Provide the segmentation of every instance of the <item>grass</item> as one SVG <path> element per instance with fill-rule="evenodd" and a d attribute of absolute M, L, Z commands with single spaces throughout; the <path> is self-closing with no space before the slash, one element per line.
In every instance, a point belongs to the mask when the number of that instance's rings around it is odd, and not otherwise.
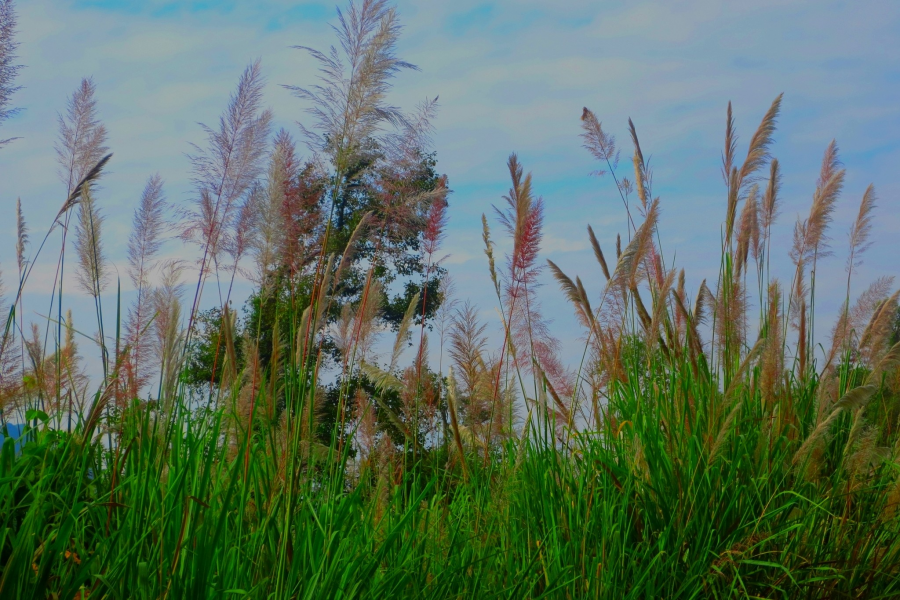
<path fill-rule="evenodd" d="M 402 450 L 366 460 L 346 446 L 320 446 L 305 436 L 301 421 L 313 394 L 315 375 L 298 365 L 276 375 L 286 401 L 281 421 L 261 415 L 272 387 L 262 380 L 251 421 L 242 419 L 234 409 L 240 386 L 221 390 L 223 409 L 195 408 L 177 399 L 169 411 L 135 400 L 110 420 L 83 418 L 71 434 L 48 426 L 48 415 L 33 409 L 19 447 L 7 437 L 0 458 L 0 592 L 16 598 L 424 597 L 683 598 L 734 597 L 890 598 L 898 594 L 900 558 L 895 392 L 897 347 L 878 356 L 880 366 L 860 364 L 849 349 L 831 375 L 785 369 L 776 393 L 765 390 L 766 344 L 736 349 L 741 363 L 712 369 L 718 351 L 691 352 L 690 326 L 679 344 L 651 347 L 632 310 L 624 309 L 624 326 L 615 344 L 620 372 L 604 385 L 599 418 L 571 425 L 557 422 L 551 404 L 533 402 L 513 434 L 495 442 L 455 443 L 440 435 L 417 455 Z M 822 378 L 832 376 L 846 401 L 823 410 Z M 676 318 L 667 305 L 658 321 L 675 331 Z M 112 446 L 103 443 L 100 424 L 116 436 Z M 622 258 L 609 281 L 623 275 Z M 763 330 L 785 324 L 764 322 Z"/>
<path fill-rule="evenodd" d="M 781 98 L 774 101 L 739 162 L 730 105 L 722 170 L 725 188 L 719 276 L 688 297 L 684 272 L 667 266 L 659 243 L 660 205 L 632 122 L 633 180 L 616 171 L 618 150 L 591 110 L 583 111 L 584 145 L 615 181 L 630 225 L 609 261 L 592 230 L 588 231 L 605 288 L 597 299 L 551 262 L 550 269 L 584 327 L 584 360 L 575 370 L 559 363 L 559 343 L 542 314 L 535 284 L 541 274 L 542 202 L 515 154 L 509 159 L 510 191 L 497 215 L 512 249 L 503 262 L 484 218 L 485 250 L 504 332 L 499 350 L 489 351 L 485 327 L 472 306 L 454 308 L 444 287 L 434 334 L 425 335 L 427 297 L 412 295 L 389 357 L 379 359 L 372 347 L 385 294 L 378 278 L 380 253 L 410 234 L 422 241 L 423 289 L 441 265 L 434 258 L 446 219 L 445 180 L 423 191 L 407 141 L 427 138 L 428 103 L 419 129 L 393 140 L 394 155 L 372 159 L 395 179 L 363 180 L 355 174 L 371 143 L 388 78 L 405 64 L 393 55 L 397 14 L 381 1 L 350 9 L 339 31 L 364 73 L 349 92 L 335 85 L 329 94 L 295 88 L 328 128 L 352 133 L 322 136 L 334 170 L 316 181 L 330 210 L 285 244 L 280 204 L 288 201 L 294 148 L 287 134 L 279 133 L 267 176 L 263 167 L 270 114 L 257 112 L 262 87 L 259 63 L 248 68 L 218 130 L 208 128 L 209 149 L 195 149 L 199 201 L 182 238 L 197 240 L 203 255 L 192 307 L 182 316 L 178 284 L 182 266 L 155 261 L 163 224 L 162 181 L 152 177 L 137 214 L 128 256 L 139 300 L 130 313 L 103 295 L 102 215 L 90 194 L 108 159 L 89 80 L 72 97 L 68 119 L 92 133 L 85 148 L 68 127 L 67 200 L 43 239 L 65 232 L 72 211 L 79 210 L 77 278 L 94 299 L 98 329 L 116 319 L 98 344 L 105 375 L 91 387 L 79 366 L 72 318 L 62 318 L 63 288 L 54 291 L 58 317 L 53 345 L 25 335 L 21 298 L 37 255 L 24 261 L 25 226 L 19 214 L 19 283 L 0 345 L 0 389 L 5 419 L 26 423 L 16 440 L 5 429 L 0 456 L 0 598 L 893 598 L 900 595 L 900 343 L 896 340 L 897 298 L 890 279 L 879 279 L 853 304 L 850 279 L 866 248 L 876 197 L 869 187 L 851 230 L 845 302 L 826 346 L 814 332 L 815 279 L 834 276 L 818 266 L 844 176 L 834 144 L 826 150 L 809 217 L 796 224 L 790 283 L 771 279 L 771 223 L 778 214 L 780 170 L 770 150 Z M 203 286 L 231 258 L 230 281 L 249 255 L 259 264 L 257 323 L 241 327 L 225 300 L 212 322 L 199 311 Z M 356 215 L 347 233 L 333 229 L 351 186 L 372 185 L 397 204 Z M 215 330 L 200 393 L 186 378 L 200 323 Z M 274 291 L 271 275 L 299 262 L 308 272 Z M 343 113 L 335 108 L 344 93 L 373 102 Z M 348 302 L 342 278 L 353 266 L 359 294 Z M 260 177 L 268 187 L 267 204 L 240 203 L 258 192 Z M 338 257 L 328 239 L 340 234 L 348 239 Z M 264 227 L 249 222 L 255 207 L 268 218 Z M 417 351 L 406 368 L 399 361 L 408 345 Z M 365 259 L 353 257 L 361 243 L 370 243 Z M 313 54 L 323 65 L 339 58 Z"/>

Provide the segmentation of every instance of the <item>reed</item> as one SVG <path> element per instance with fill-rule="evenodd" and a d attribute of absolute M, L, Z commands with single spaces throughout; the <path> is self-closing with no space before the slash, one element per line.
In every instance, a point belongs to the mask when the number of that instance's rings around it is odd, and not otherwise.
<path fill-rule="evenodd" d="M 60 120 L 59 155 L 66 198 L 44 237 L 64 232 L 76 212 L 75 271 L 96 312 L 96 345 L 62 309 L 63 252 L 53 295 L 58 335 L 23 319 L 23 293 L 39 252 L 17 207 L 18 288 L 5 299 L 8 316 L 0 350 L 0 394 L 5 422 L 0 457 L 0 597 L 43 598 L 500 597 L 513 598 L 888 598 L 900 595 L 900 344 L 896 338 L 899 292 L 890 276 L 879 278 L 853 300 L 850 286 L 877 222 L 874 187 L 866 189 L 848 239 L 846 299 L 826 346 L 814 327 L 817 260 L 836 249 L 827 240 L 845 177 L 834 142 L 827 148 L 808 217 L 796 224 L 793 248 L 779 248 L 772 229 L 780 211 L 781 168 L 773 155 L 781 95 L 769 106 L 740 163 L 734 112 L 727 108 L 720 273 L 693 288 L 692 265 L 677 267 L 660 246 L 665 200 L 653 195 L 653 175 L 630 119 L 634 182 L 620 175 L 614 138 L 589 109 L 582 109 L 583 143 L 622 200 L 628 230 L 616 240 L 615 260 L 588 225 L 600 293 L 592 296 L 589 273 L 568 274 L 552 261 L 547 266 L 563 294 L 541 288 L 544 200 L 515 153 L 506 164 L 511 188 L 483 223 L 487 273 L 496 294 L 497 319 L 466 301 L 456 302 L 440 258 L 450 190 L 429 161 L 434 100 L 407 114 L 388 104 L 391 76 L 412 66 L 396 57 L 399 17 L 385 1 L 365 0 L 338 14 L 339 49 L 310 53 L 324 70 L 318 87 L 292 89 L 311 106 L 312 124 L 302 133 L 315 153 L 304 162 L 287 132 L 270 136 L 260 63 L 247 67 L 219 122 L 190 158 L 195 177 L 194 201 L 184 213 L 167 206 L 160 176 L 148 179 L 134 214 L 126 274 L 137 295 L 131 307 L 111 306 L 109 258 L 104 252 L 99 182 L 109 158 L 91 80 L 84 80 Z M 581 364 L 563 365 L 551 318 L 572 309 L 583 328 Z M 230 303 L 231 285 L 241 274 L 258 286 L 244 318 Z M 172 233 L 196 246 L 197 261 L 160 259 Z M 100 382 L 85 377 L 85 353 L 97 351 L 105 370 Z M 794 269 L 790 283 L 771 278 L 771 263 L 783 259 Z M 202 382 L 189 379 L 197 356 L 207 361 Z M 497 249 L 492 224 L 508 240 L 506 257 Z M 376 341 L 392 330 L 392 345 L 380 355 Z M 183 287 L 188 268 L 197 274 L 192 296 Z M 202 298 L 215 303 L 218 313 L 200 312 Z M 406 280 L 391 268 L 409 265 Z"/>

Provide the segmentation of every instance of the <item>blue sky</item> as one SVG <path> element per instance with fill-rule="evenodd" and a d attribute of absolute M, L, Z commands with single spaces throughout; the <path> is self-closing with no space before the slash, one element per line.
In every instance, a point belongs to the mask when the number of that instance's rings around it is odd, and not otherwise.
<path fill-rule="evenodd" d="M 849 177 L 831 234 L 835 251 L 819 280 L 828 295 L 819 308 L 828 321 L 842 295 L 846 233 L 865 187 L 874 182 L 880 199 L 872 249 L 856 281 L 858 289 L 878 275 L 898 273 L 895 247 L 900 230 L 900 4 L 892 0 L 853 2 L 791 0 L 725 1 L 588 1 L 436 2 L 399 2 L 405 28 L 400 54 L 422 69 L 398 78 L 393 101 L 404 108 L 439 94 L 441 103 L 435 138 L 440 170 L 450 176 L 451 223 L 445 247 L 459 296 L 479 304 L 488 320 L 496 320 L 480 239 L 480 219 L 509 187 L 504 164 L 510 151 L 517 151 L 547 206 L 545 254 L 596 292 L 601 277 L 588 248 L 585 226 L 590 222 L 611 254 L 616 233 L 624 233 L 625 216 L 611 180 L 588 175 L 597 168 L 578 140 L 582 105 L 592 108 L 628 154 L 626 119 L 633 118 L 654 170 L 654 190 L 661 198 L 661 238 L 667 258 L 686 268 L 691 289 L 719 268 L 714 257 L 726 204 L 719 170 L 727 101 L 733 101 L 741 142 L 749 138 L 774 96 L 786 93 L 774 150 L 785 171 L 782 215 L 775 233 L 775 251 L 786 257 L 794 220 L 808 209 L 823 150 L 836 137 Z M 296 132 L 305 106 L 278 85 L 311 83 L 315 65 L 291 45 L 328 46 L 335 6 L 329 2 L 105 0 L 20 0 L 21 90 L 14 100 L 26 110 L 4 126 L 3 135 L 23 138 L 0 152 L 0 203 L 10 209 L 21 196 L 31 229 L 44 232 L 64 193 L 56 179 L 53 147 L 56 116 L 83 75 L 95 77 L 100 109 L 115 154 L 100 200 L 108 216 L 107 240 L 111 256 L 122 259 L 133 207 L 148 176 L 160 172 L 172 203 L 190 201 L 188 144 L 203 141 L 198 123 L 215 121 L 244 66 L 259 56 L 269 82 L 266 99 L 280 124 Z M 545 311 L 555 319 L 569 361 L 580 356 L 576 323 L 557 288 L 548 284 L 543 292 Z M 0 223 L 0 264 L 12 273 L 14 225 L 10 218 Z M 35 313 L 42 313 L 51 280 L 49 270 L 35 272 L 44 279 L 33 282 Z M 173 243 L 165 251 L 174 255 L 182 250 Z"/>

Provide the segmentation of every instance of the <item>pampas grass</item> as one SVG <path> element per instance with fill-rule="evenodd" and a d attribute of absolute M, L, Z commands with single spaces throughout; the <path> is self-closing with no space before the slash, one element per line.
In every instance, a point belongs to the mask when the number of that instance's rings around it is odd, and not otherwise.
<path fill-rule="evenodd" d="M 17 20 L 13 0 L 0 0 L 0 125 L 19 111 L 11 105 L 13 94 L 22 88 L 15 84 L 15 80 L 22 66 L 16 64 L 17 57 L 16 52 L 19 44 L 15 39 Z M 6 145 L 16 138 L 0 139 L 0 148 Z"/>
<path fill-rule="evenodd" d="M 84 292 L 96 298 L 103 292 L 108 282 L 107 259 L 101 235 L 104 219 L 97 206 L 92 193 L 85 192 L 79 205 L 78 218 L 75 231 L 75 249 L 78 261 L 78 268 L 76 272 L 76 280 Z"/>
<path fill-rule="evenodd" d="M 248 222 L 234 218 L 239 210 L 239 202 L 250 189 L 261 172 L 272 115 L 269 110 L 261 110 L 263 79 L 260 62 L 256 61 L 245 69 L 216 128 L 202 126 L 207 138 L 206 147 L 194 146 L 194 153 L 190 155 L 196 192 L 193 207 L 182 214 L 183 227 L 180 235 L 184 241 L 198 244 L 202 253 L 199 263 L 198 281 L 189 315 L 189 323 L 193 322 L 211 266 L 217 271 L 219 258 L 233 236 L 245 234 L 243 230 L 232 231 L 231 226 L 236 223 L 239 228 L 249 226 Z"/>
<path fill-rule="evenodd" d="M 386 95 L 395 74 L 411 66 L 395 56 L 400 26 L 395 10 L 383 0 L 363 0 L 338 14 L 338 49 L 312 55 L 323 71 L 318 86 L 294 89 L 312 109 L 304 139 L 314 152 L 305 161 L 284 129 L 269 140 L 270 115 L 262 106 L 263 78 L 259 62 L 247 67 L 219 122 L 190 157 L 196 186 L 174 232 L 198 254 L 165 261 L 169 224 L 161 177 L 151 177 L 137 203 L 124 271 L 137 295 L 123 320 L 121 292 L 109 308 L 112 257 L 104 254 L 99 178 L 109 160 L 90 79 L 69 100 L 58 143 L 66 197 L 44 240 L 76 216 L 76 271 L 94 302 L 99 336 L 95 340 L 62 308 L 63 252 L 53 292 L 57 337 L 25 321 L 22 293 L 43 243 L 29 257 L 28 230 L 17 206 L 17 287 L 0 347 L 0 400 L 7 426 L 0 454 L 0 597 L 73 598 L 327 597 L 530 598 L 890 598 L 900 594 L 900 494 L 895 463 L 900 455 L 900 344 L 895 340 L 899 293 L 886 275 L 853 299 L 850 284 L 826 353 L 815 332 L 816 260 L 833 249 L 827 239 L 845 176 L 833 143 L 826 153 L 808 217 L 797 224 L 794 249 L 782 249 L 773 225 L 780 209 L 781 167 L 772 156 L 781 96 L 769 106 L 740 163 L 734 113 L 728 106 L 722 168 L 726 186 L 720 255 L 710 264 L 681 264 L 659 244 L 667 225 L 634 124 L 628 120 L 634 181 L 620 177 L 612 128 L 583 108 L 581 143 L 612 177 L 625 208 L 627 232 L 616 236 L 616 261 L 609 265 L 593 227 L 586 230 L 597 264 L 580 274 L 546 263 L 561 292 L 542 287 L 545 200 L 515 153 L 505 164 L 511 188 L 482 226 L 488 280 L 496 295 L 497 314 L 454 300 L 448 278 L 441 281 L 437 323 L 427 311 L 448 217 L 448 184 L 427 161 L 435 100 L 408 114 L 392 107 Z M 876 224 L 874 188 L 869 187 L 850 231 L 846 274 L 855 276 Z M 389 261 L 399 256 L 418 261 L 393 337 L 385 344 L 387 300 L 402 282 L 383 275 Z M 238 275 L 251 280 L 270 313 L 248 328 L 228 300 Z M 566 340 L 584 359 L 568 367 L 552 319 L 568 301 L 584 329 L 582 338 Z M 190 379 L 195 351 L 213 357 L 208 392 Z M 100 382 L 87 379 L 82 352 L 98 342 L 104 373 Z M 205 282 L 218 288 L 201 302 L 219 304 L 208 340 L 198 314 Z M 182 304 L 184 271 L 193 264 L 199 271 L 191 307 Z M 358 185 L 370 186 L 371 204 L 360 210 L 345 203 Z M 784 286 L 769 273 L 780 259 L 796 274 Z M 713 289 L 696 275 L 717 262 L 720 270 Z"/>
<path fill-rule="evenodd" d="M 135 211 L 127 248 L 128 264 L 127 275 L 138 293 L 130 308 L 124 326 L 124 336 L 129 349 L 124 372 L 126 397 L 137 397 L 150 379 L 151 366 L 148 362 L 151 344 L 145 339 L 153 320 L 152 301 L 153 290 L 149 278 L 157 267 L 157 256 L 161 249 L 165 228 L 165 199 L 163 191 L 163 181 L 159 175 L 154 175 L 148 181 L 142 193 L 138 207 Z"/>

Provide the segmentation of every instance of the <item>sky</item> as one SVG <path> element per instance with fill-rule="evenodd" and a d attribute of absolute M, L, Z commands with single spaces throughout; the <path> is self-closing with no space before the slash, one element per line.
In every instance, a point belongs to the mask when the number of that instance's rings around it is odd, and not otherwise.
<path fill-rule="evenodd" d="M 808 211 L 823 151 L 836 138 L 848 176 L 831 232 L 834 256 L 821 265 L 817 310 L 828 323 L 844 297 L 847 233 L 867 184 L 874 182 L 879 199 L 872 246 L 853 284 L 857 292 L 877 276 L 898 274 L 896 257 L 900 232 L 900 3 L 893 0 L 848 1 L 802 0 L 537 1 L 401 1 L 397 4 L 404 28 L 398 54 L 421 69 L 399 75 L 390 101 L 406 109 L 439 95 L 441 109 L 434 123 L 439 172 L 447 174 L 451 190 L 449 228 L 443 251 L 459 297 L 477 303 L 485 320 L 498 324 L 481 238 L 481 218 L 509 189 L 506 159 L 515 150 L 546 205 L 544 255 L 581 279 L 596 298 L 603 277 L 591 254 L 585 227 L 591 223 L 607 255 L 613 255 L 616 233 L 625 234 L 626 216 L 611 178 L 592 175 L 599 167 L 581 146 L 579 117 L 587 105 L 619 141 L 624 157 L 619 174 L 629 176 L 627 119 L 632 117 L 653 170 L 654 193 L 661 198 L 660 240 L 667 262 L 686 268 L 689 292 L 717 273 L 721 223 L 725 214 L 725 190 L 720 171 L 727 102 L 733 102 L 741 153 L 773 98 L 785 93 L 773 151 L 785 173 L 782 212 L 774 233 L 773 252 L 785 264 L 794 222 Z M 14 279 L 15 199 L 21 197 L 33 239 L 44 235 L 66 191 L 55 174 L 56 117 L 83 76 L 95 78 L 100 117 L 107 126 L 113 157 L 98 200 L 107 218 L 105 238 L 111 258 L 122 266 L 131 217 L 147 177 L 159 172 L 171 204 L 191 202 L 189 149 L 204 138 L 199 123 L 215 123 L 245 66 L 259 57 L 268 82 L 265 99 L 281 125 L 298 136 L 305 105 L 280 85 L 309 85 L 317 77 L 312 59 L 292 46 L 328 47 L 333 41 L 334 3 L 297 1 L 19 0 L 20 90 L 13 101 L 24 110 L 0 129 L 0 137 L 21 137 L 0 151 L 0 223 L 0 261 L 8 284 Z M 570 365 L 581 357 L 581 332 L 562 294 L 547 276 L 540 296 Z M 46 314 L 53 264 L 39 264 L 25 300 L 36 320 Z M 90 303 L 73 292 L 67 296 L 76 314 L 88 314 Z M 186 250 L 174 241 L 163 252 L 182 257 Z M 775 274 L 789 280 L 790 269 L 776 266 Z M 44 251 L 49 262 L 59 250 L 50 244 Z"/>

